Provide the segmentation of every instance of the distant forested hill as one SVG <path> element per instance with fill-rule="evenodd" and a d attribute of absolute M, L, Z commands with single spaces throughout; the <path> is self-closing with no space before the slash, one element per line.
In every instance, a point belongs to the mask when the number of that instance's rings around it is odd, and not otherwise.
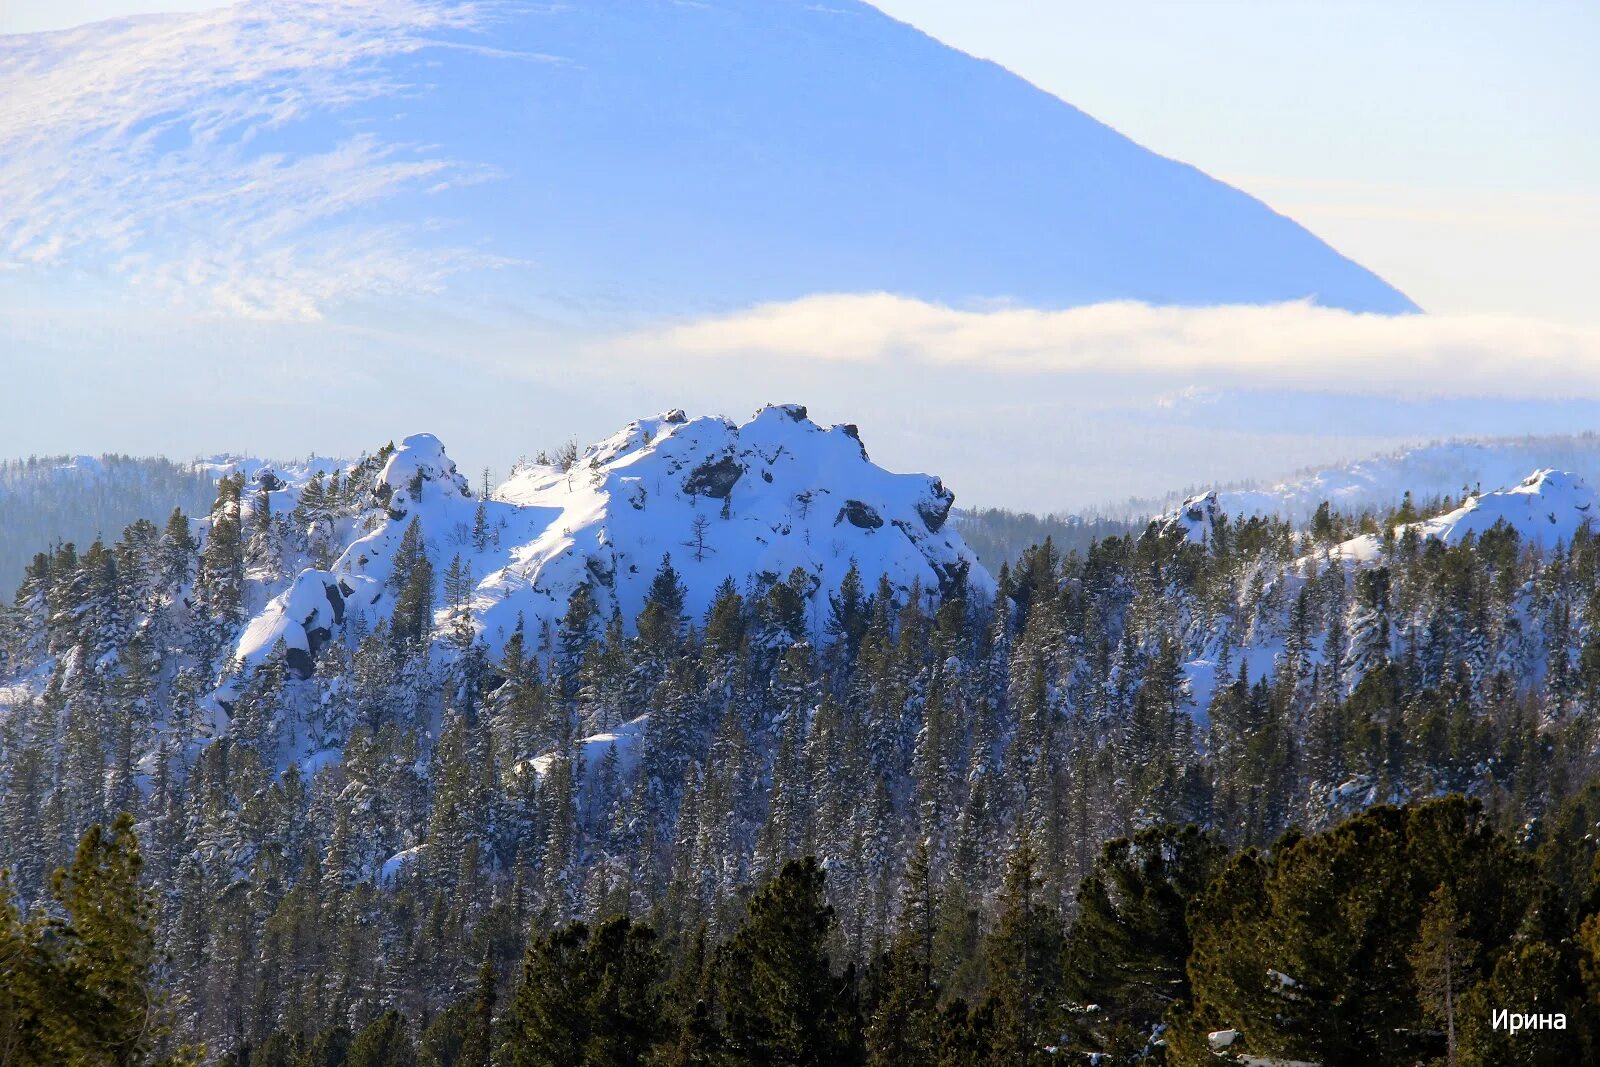
<path fill-rule="evenodd" d="M 1028 547 L 1042 544 L 1048 538 L 1063 555 L 1075 552 L 1083 554 L 1098 540 L 1141 531 L 1146 524 L 1144 520 L 1091 518 L 1053 514 L 1043 515 L 1000 508 L 961 510 L 954 515 L 954 521 L 963 538 L 986 568 L 997 572 L 1002 564 L 1014 565 Z"/>
<path fill-rule="evenodd" d="M 68 541 L 86 546 L 98 537 L 114 540 L 130 522 L 143 517 L 164 517 L 176 506 L 191 514 L 205 514 L 215 497 L 215 483 L 210 471 L 160 458 L 107 455 L 99 457 L 40 456 L 0 461 L 0 596 L 8 600 L 35 554 L 59 542 Z"/>

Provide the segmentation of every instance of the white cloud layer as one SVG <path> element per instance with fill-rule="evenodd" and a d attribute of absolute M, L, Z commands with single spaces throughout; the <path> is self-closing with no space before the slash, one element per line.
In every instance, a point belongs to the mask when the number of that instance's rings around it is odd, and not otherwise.
<path fill-rule="evenodd" d="M 1353 313 L 1301 303 L 1184 309 L 1115 302 L 1060 311 L 1010 307 L 962 310 L 885 293 L 821 295 L 655 328 L 611 341 L 604 348 L 614 354 L 657 352 L 681 358 L 750 358 L 874 364 L 901 362 L 1022 374 L 1148 377 L 1186 385 L 1418 396 L 1600 397 L 1600 330 L 1494 315 L 1382 315 Z"/>
<path fill-rule="evenodd" d="M 495 262 L 466 249 L 429 247 L 416 239 L 422 224 L 360 222 L 361 209 L 405 190 L 428 191 L 493 175 L 417 146 L 387 144 L 370 134 L 345 130 L 311 151 L 259 152 L 258 140 L 343 106 L 404 91 L 379 70 L 378 60 L 423 47 L 430 32 L 469 26 L 481 16 L 475 5 L 414 0 L 256 0 L 212 11 L 96 25 L 59 33 L 0 37 L 0 260 L 0 268 L 97 268 L 103 263 L 143 291 L 262 318 L 316 318 L 327 303 L 352 296 L 436 291 L 445 274 Z"/>

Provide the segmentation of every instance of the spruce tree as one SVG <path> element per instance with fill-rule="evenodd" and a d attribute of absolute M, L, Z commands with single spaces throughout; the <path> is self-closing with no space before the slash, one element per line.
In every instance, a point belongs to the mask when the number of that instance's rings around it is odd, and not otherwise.
<path fill-rule="evenodd" d="M 140 1064 L 149 1058 L 166 1030 L 163 1005 L 151 986 L 151 969 L 156 960 L 155 905 L 151 892 L 140 884 L 143 863 L 130 814 L 122 813 L 108 830 L 94 825 L 84 834 L 72 863 L 54 874 L 53 893 L 65 916 L 53 926 L 65 945 L 62 980 L 71 988 L 76 1025 L 83 1031 L 88 1054 L 118 1066 Z"/>
<path fill-rule="evenodd" d="M 1052 1017 L 1060 984 L 1062 933 L 1055 909 L 1044 899 L 1039 880 L 1034 849 L 1025 833 L 1011 852 L 999 901 L 995 926 L 984 944 L 989 982 L 986 1001 L 993 1018 L 991 1063 L 1027 1065 L 1043 1063 L 1055 1021 Z"/>
<path fill-rule="evenodd" d="M 868 1063 L 878 1067 L 915 1063 L 934 1063 L 937 1054 L 939 989 L 933 982 L 932 961 L 936 917 L 928 845 L 923 841 L 913 853 L 905 878 L 898 936 L 882 963 L 884 989 L 873 1011 L 866 1030 Z"/>

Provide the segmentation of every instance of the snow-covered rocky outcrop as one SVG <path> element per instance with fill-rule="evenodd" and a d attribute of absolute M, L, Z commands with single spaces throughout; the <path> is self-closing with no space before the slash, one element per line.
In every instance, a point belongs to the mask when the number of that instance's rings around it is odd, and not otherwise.
<path fill-rule="evenodd" d="M 1217 521 L 1225 512 L 1219 501 L 1217 491 L 1211 491 L 1187 499 L 1174 510 L 1156 520 L 1158 527 L 1164 531 L 1181 531 L 1186 541 L 1196 544 L 1209 543 Z"/>
<path fill-rule="evenodd" d="M 616 611 L 630 629 L 663 558 L 669 555 L 686 588 L 685 608 L 693 619 L 704 615 L 724 579 L 745 591 L 801 573 L 814 629 L 820 632 L 829 601 L 854 562 L 868 586 L 884 574 L 899 593 L 935 595 L 964 584 L 987 596 L 994 582 L 947 520 L 955 496 L 934 476 L 891 473 L 872 463 L 853 426 L 820 427 L 797 405 L 767 406 L 742 426 L 718 417 L 689 418 L 677 410 L 634 422 L 561 466 L 525 465 L 486 500 L 477 500 L 436 437 L 424 433 L 403 439 L 373 480 L 363 513 L 338 524 L 338 557 L 328 569 L 304 568 L 244 626 L 235 652 L 245 665 L 259 663 L 282 641 L 291 669 L 306 674 L 322 644 L 360 617 L 368 627 L 387 617 L 395 600 L 393 567 L 407 528 L 416 521 L 438 582 L 434 603 L 445 605 L 444 575 L 456 560 L 470 575 L 470 623 L 494 654 L 521 622 L 530 634 L 562 616 L 575 589 L 587 584 L 604 616 Z M 442 606 L 435 622 L 442 628 L 448 610 Z"/>
<path fill-rule="evenodd" d="M 1595 494 L 1581 477 L 1570 472 L 1545 469 L 1535 472 L 1514 487 L 1472 497 L 1462 506 L 1443 515 L 1417 524 L 1419 534 L 1455 545 L 1468 536 L 1480 536 L 1501 522 L 1517 530 L 1524 540 L 1550 547 L 1559 542 L 1570 543 L 1580 527 L 1596 520 Z"/>

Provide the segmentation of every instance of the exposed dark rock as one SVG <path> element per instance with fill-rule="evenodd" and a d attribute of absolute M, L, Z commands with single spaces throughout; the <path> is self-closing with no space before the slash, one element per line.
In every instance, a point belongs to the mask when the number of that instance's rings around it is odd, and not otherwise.
<path fill-rule="evenodd" d="M 932 568 L 938 577 L 940 596 L 946 598 L 960 594 L 965 589 L 970 569 L 970 561 L 966 559 L 959 559 L 949 563 L 932 563 Z"/>
<path fill-rule="evenodd" d="M 869 455 L 860 435 L 859 428 L 854 424 L 839 424 L 835 427 L 856 442 L 861 458 L 865 461 L 869 461 Z"/>
<path fill-rule="evenodd" d="M 937 532 L 942 528 L 948 518 L 955 499 L 954 494 L 945 487 L 939 479 L 933 479 L 931 485 L 933 499 L 920 502 L 917 506 L 918 512 L 927 526 L 930 532 Z"/>
<path fill-rule="evenodd" d="M 263 468 L 257 472 L 254 481 L 257 488 L 269 491 L 276 491 L 282 489 L 287 483 L 277 476 L 271 468 Z"/>
<path fill-rule="evenodd" d="M 663 417 L 663 422 L 670 424 L 681 424 L 686 422 L 687 418 L 683 409 L 674 408 L 665 413 Z"/>
<path fill-rule="evenodd" d="M 284 662 L 286 670 L 295 677 L 302 680 L 309 679 L 314 671 L 314 662 L 311 654 L 304 650 L 297 648 L 287 648 L 285 652 Z"/>
<path fill-rule="evenodd" d="M 586 561 L 586 568 L 595 581 L 600 585 L 608 588 L 612 588 L 615 578 L 615 564 L 614 560 L 603 559 L 597 556 L 590 556 Z"/>
<path fill-rule="evenodd" d="M 744 467 L 729 455 L 718 459 L 705 461 L 694 469 L 684 481 L 683 488 L 685 493 L 725 500 L 730 496 L 732 489 L 744 472 Z"/>
<path fill-rule="evenodd" d="M 325 584 L 325 592 L 333 612 L 333 620 L 335 624 L 342 624 L 344 620 L 344 609 L 345 603 L 344 596 L 341 592 L 344 583 L 342 581 L 336 584 Z"/>
<path fill-rule="evenodd" d="M 840 510 L 834 522 L 835 527 L 842 521 L 847 521 L 855 527 L 866 530 L 874 530 L 884 526 L 884 520 L 874 507 L 858 500 L 851 499 L 846 501 Z"/>

